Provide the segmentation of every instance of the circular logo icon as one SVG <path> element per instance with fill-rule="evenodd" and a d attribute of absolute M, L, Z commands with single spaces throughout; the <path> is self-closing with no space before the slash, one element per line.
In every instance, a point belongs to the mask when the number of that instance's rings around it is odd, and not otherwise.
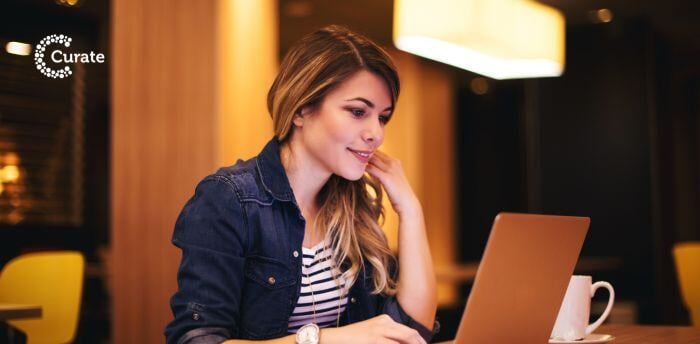
<path fill-rule="evenodd" d="M 69 48 L 72 40 L 73 39 L 63 34 L 52 34 L 42 39 L 36 47 L 34 54 L 36 68 L 43 74 L 52 78 L 65 78 L 71 75 L 72 71 L 68 65 L 61 69 L 54 69 L 46 65 L 44 59 L 47 47 L 53 44 L 59 44 Z"/>

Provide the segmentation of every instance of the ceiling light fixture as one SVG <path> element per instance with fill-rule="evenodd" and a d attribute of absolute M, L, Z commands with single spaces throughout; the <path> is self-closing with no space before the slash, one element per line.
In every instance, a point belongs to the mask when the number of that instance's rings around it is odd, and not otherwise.
<path fill-rule="evenodd" d="M 7 53 L 16 55 L 27 56 L 31 54 L 32 48 L 30 44 L 23 43 L 19 42 L 11 41 L 5 45 L 5 49 Z"/>
<path fill-rule="evenodd" d="M 395 45 L 401 50 L 448 64 L 496 79 L 551 77 L 559 76 L 563 73 L 565 58 L 565 19 L 561 12 L 553 8 L 531 0 L 396 0 L 394 7 L 393 37 Z"/>

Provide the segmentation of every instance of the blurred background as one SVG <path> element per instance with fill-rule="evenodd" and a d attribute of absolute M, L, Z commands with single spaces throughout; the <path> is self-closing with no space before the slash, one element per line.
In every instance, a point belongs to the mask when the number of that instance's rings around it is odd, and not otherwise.
<path fill-rule="evenodd" d="M 175 288 L 180 255 L 169 242 L 176 216 L 193 191 L 197 181 L 221 166 L 256 155 L 273 133 L 265 105 L 266 92 L 287 49 L 303 35 L 328 24 L 342 24 L 368 36 L 389 50 L 399 70 L 403 88 L 394 119 L 388 127 L 384 150 L 400 158 L 423 205 L 439 283 L 441 339 L 453 338 L 495 215 L 501 211 L 591 216 L 591 226 L 575 272 L 613 283 L 618 298 L 608 323 L 690 325 L 690 317 L 682 302 L 672 252 L 676 243 L 700 240 L 700 9 L 696 1 L 542 0 L 535 7 L 554 9 L 561 17 L 561 75 L 506 78 L 476 72 L 397 49 L 399 4 L 390 0 L 358 1 L 290 0 L 144 1 L 132 0 L 2 0 L 0 10 L 0 267 L 21 254 L 50 250 L 80 250 L 86 261 L 75 343 L 134 343 L 163 341 L 162 330 L 171 317 L 168 301 Z M 105 63 L 71 63 L 73 75 L 64 79 L 47 78 L 36 69 L 32 48 L 49 34 L 64 34 L 72 38 L 71 52 L 104 53 Z M 472 19 L 460 1 L 430 1 L 435 13 L 425 13 L 420 25 L 438 34 L 443 22 L 462 28 Z M 494 16 L 477 18 L 498 27 L 509 25 L 505 12 L 487 13 Z M 385 226 L 392 248 L 396 248 L 396 217 L 390 216 Z M 518 36 L 518 42 L 530 47 L 543 43 L 535 34 Z M 603 311 L 606 296 L 594 298 L 593 316 Z M 530 28 L 540 21 L 521 15 L 520 24 Z M 420 26 L 408 19 L 403 23 L 412 29 Z"/>

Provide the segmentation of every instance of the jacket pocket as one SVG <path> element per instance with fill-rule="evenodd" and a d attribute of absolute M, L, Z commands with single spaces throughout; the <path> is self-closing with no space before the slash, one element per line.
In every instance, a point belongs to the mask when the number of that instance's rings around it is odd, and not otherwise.
<path fill-rule="evenodd" d="M 255 255 L 247 257 L 245 271 L 246 277 L 258 283 L 261 287 L 272 290 L 287 287 L 296 284 L 296 279 L 293 272 L 282 261 L 267 257 Z"/>
<path fill-rule="evenodd" d="M 246 257 L 245 274 L 246 278 L 241 313 L 241 330 L 245 336 L 254 339 L 264 339 L 279 336 L 286 333 L 291 308 L 296 303 L 292 299 L 295 294 L 296 274 L 286 265 L 277 259 L 256 255 Z"/>

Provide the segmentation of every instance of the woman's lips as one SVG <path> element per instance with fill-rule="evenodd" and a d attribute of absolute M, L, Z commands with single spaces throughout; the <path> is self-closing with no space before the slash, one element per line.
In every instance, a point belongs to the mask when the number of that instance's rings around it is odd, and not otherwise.
<path fill-rule="evenodd" d="M 349 148 L 346 148 L 359 160 L 364 164 L 368 163 L 371 157 L 372 153 L 370 152 L 360 151 L 356 151 Z"/>

